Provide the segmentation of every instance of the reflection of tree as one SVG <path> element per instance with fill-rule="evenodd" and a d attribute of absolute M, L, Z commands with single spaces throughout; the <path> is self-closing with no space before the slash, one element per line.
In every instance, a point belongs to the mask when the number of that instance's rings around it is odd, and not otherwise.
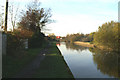
<path fill-rule="evenodd" d="M 115 52 L 109 52 L 100 50 L 95 48 L 96 49 L 91 48 L 89 49 L 93 54 L 94 56 L 93 57 L 94 63 L 97 64 L 97 69 L 101 71 L 101 72 L 110 76 L 119 77 L 120 79 L 120 75 L 118 73 L 118 69 L 120 65 L 118 65 L 118 58 L 120 55 L 120 54 L 118 54 Z"/>
<path fill-rule="evenodd" d="M 87 47 L 80 46 L 78 45 L 73 44 L 75 43 L 70 43 L 66 42 L 65 45 L 66 43 L 66 48 L 69 49 L 80 51 L 87 49 Z"/>

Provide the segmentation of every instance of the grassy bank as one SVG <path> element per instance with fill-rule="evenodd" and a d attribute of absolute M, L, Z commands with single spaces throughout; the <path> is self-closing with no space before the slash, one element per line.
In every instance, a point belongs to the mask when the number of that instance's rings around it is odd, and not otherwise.
<path fill-rule="evenodd" d="M 43 48 L 34 48 L 36 49 L 31 49 L 25 50 L 18 52 L 15 53 L 17 54 L 13 54 L 9 55 L 9 54 L 3 56 L 3 60 L 2 65 L 3 68 L 1 69 L 3 70 L 2 73 L 2 77 L 7 78 L 12 77 L 22 70 L 23 68 L 33 60 L 35 59 L 35 58 L 40 52 Z"/>
<path fill-rule="evenodd" d="M 35 72 L 32 77 L 35 78 L 72 78 L 73 80 L 73 76 L 67 65 L 64 60 L 63 57 L 60 52 L 56 45 L 56 43 L 51 43 L 51 45 L 47 45 L 46 47 L 39 48 L 29 49 L 24 51 L 16 52 L 17 53 L 13 55 L 9 55 L 3 56 L 3 70 L 2 68 L 3 72 L 3 76 L 1 77 L 6 78 L 8 78 L 13 77 L 26 67 L 26 65 L 27 65 L 33 61 L 39 54 L 43 53 L 43 50 L 45 50 L 45 58 L 43 60 L 42 62 L 41 60 L 40 67 L 35 70 Z"/>
<path fill-rule="evenodd" d="M 67 65 L 64 60 L 63 57 L 60 52 L 55 43 L 52 43 L 48 49 L 48 53 L 46 53 L 45 58 L 42 62 L 40 68 L 37 70 L 36 75 L 35 73 L 33 77 L 40 78 L 73 78 L 73 76 Z"/>

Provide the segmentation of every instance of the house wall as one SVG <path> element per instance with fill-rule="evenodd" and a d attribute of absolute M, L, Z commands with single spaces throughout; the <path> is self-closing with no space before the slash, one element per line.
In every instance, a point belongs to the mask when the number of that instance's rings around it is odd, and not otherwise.
<path fill-rule="evenodd" d="M 2 34 L 2 54 L 5 55 L 6 55 L 6 48 L 7 46 L 6 47 L 7 43 L 6 45 L 7 41 L 7 37 L 6 34 Z"/>
<path fill-rule="evenodd" d="M 0 80 L 2 77 L 2 33 L 0 31 Z"/>
<path fill-rule="evenodd" d="M 0 31 L 0 55 L 2 52 L 2 33 Z"/>
<path fill-rule="evenodd" d="M 2 77 L 2 56 L 5 55 L 6 55 L 6 45 L 7 37 L 5 33 L 0 32 L 0 80 Z"/>

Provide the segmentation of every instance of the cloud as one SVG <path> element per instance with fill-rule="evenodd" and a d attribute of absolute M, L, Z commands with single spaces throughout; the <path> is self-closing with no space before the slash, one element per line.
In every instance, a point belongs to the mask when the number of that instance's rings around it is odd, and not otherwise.
<path fill-rule="evenodd" d="M 84 2 L 88 3 L 89 2 L 93 2 L 91 3 L 95 2 L 108 3 L 118 2 L 120 0 L 39 0 L 42 2 L 48 2 L 46 3 L 51 2 L 51 3 L 54 2 Z"/>
<path fill-rule="evenodd" d="M 69 33 L 69 34 L 72 33 L 79 33 L 80 32 L 85 33 L 89 33 L 97 30 L 100 24 L 104 22 L 103 21 L 97 20 L 93 17 L 88 15 L 86 15 L 80 14 L 82 15 L 69 16 L 71 15 L 65 16 L 67 15 L 58 15 L 54 16 L 54 19 L 58 20 L 57 21 L 57 23 L 52 23 L 54 24 L 48 25 L 52 27 L 52 33 L 53 31 L 56 35 L 60 35 L 64 36 Z"/>
<path fill-rule="evenodd" d="M 25 2 L 23 3 L 29 2 L 34 0 L 9 0 L 9 2 Z"/>

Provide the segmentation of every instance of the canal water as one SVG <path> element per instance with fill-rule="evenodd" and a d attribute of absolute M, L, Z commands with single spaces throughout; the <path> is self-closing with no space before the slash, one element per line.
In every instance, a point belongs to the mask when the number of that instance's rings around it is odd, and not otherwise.
<path fill-rule="evenodd" d="M 103 51 L 98 49 L 84 47 L 73 44 L 65 43 L 66 42 L 62 42 L 58 44 L 57 45 L 57 46 L 61 52 L 64 58 L 72 73 L 75 78 L 116 78 L 120 77 L 118 74 L 118 54 L 114 52 Z"/>

